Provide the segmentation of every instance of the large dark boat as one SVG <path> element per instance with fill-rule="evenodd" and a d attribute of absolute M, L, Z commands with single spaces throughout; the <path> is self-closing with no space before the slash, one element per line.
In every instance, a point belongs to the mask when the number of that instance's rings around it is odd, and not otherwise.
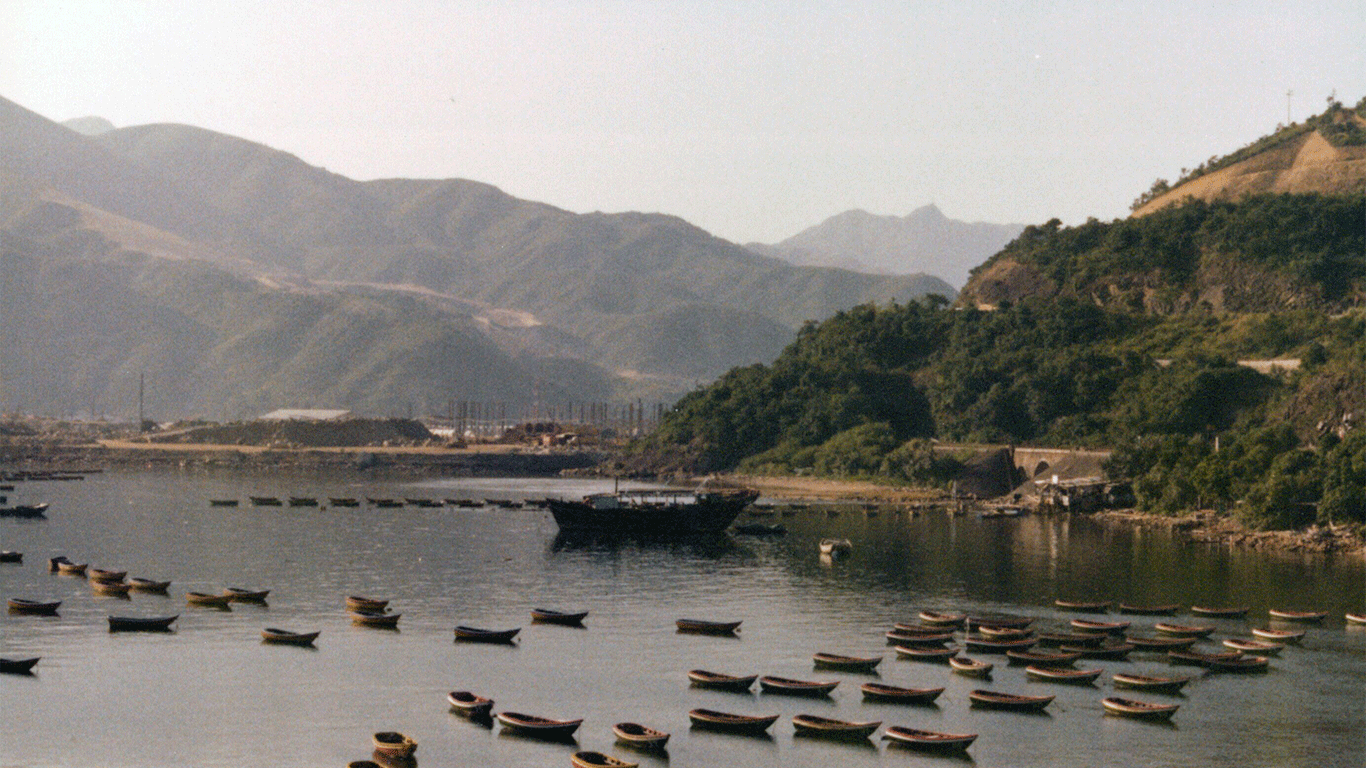
<path fill-rule="evenodd" d="M 758 497 L 758 491 L 745 489 L 720 491 L 627 491 L 610 494 L 591 495 L 579 501 L 548 499 L 550 510 L 562 532 L 579 532 L 663 535 L 723 532 L 738 516 L 743 509 Z"/>

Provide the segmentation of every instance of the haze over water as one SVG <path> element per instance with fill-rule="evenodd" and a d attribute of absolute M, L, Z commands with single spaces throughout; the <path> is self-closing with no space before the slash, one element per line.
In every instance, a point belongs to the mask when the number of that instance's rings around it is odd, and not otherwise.
<path fill-rule="evenodd" d="M 611 488 L 609 483 L 551 480 L 459 480 L 357 485 L 347 478 L 111 473 L 76 482 L 24 485 L 10 500 L 52 502 L 47 521 L 0 520 L 0 548 L 25 552 L 25 564 L 0 566 L 2 595 L 64 601 L 59 619 L 0 614 L 0 656 L 42 656 L 35 677 L 0 676 L 0 710 L 6 717 L 0 764 L 7 766 L 339 766 L 369 756 L 372 732 L 396 729 L 417 738 L 419 765 L 567 765 L 575 747 L 505 736 L 448 713 L 445 692 L 463 688 L 495 698 L 495 709 L 584 720 L 577 745 L 640 761 L 643 766 L 848 766 L 953 764 L 872 742 L 852 745 L 794 737 L 790 717 L 800 713 L 980 735 L 968 755 L 980 765 L 1361 765 L 1365 760 L 1366 631 L 1343 627 L 1342 614 L 1366 605 L 1366 570 L 1359 559 L 1234 551 L 1180 543 L 1161 533 L 1108 528 L 1088 520 L 917 517 L 844 507 L 838 516 L 807 510 L 781 519 L 791 533 L 771 541 L 740 537 L 664 545 L 565 542 L 545 510 L 248 507 L 247 495 L 459 498 L 573 496 Z M 913 621 L 921 608 L 1022 612 L 1057 627 L 1075 616 L 1052 609 L 1056 597 L 1133 602 L 1252 606 L 1247 621 L 1180 616 L 1170 621 L 1218 625 L 1204 652 L 1262 625 L 1269 607 L 1326 610 L 1330 619 L 1275 659 L 1266 675 L 1198 675 L 1182 697 L 1133 696 L 1182 704 L 1170 727 L 1116 719 L 1100 713 L 1112 673 L 1201 674 L 1194 667 L 1171 667 L 1156 655 L 1134 654 L 1131 662 L 1081 661 L 1078 667 L 1106 669 L 1096 688 L 1035 683 L 1000 657 L 990 683 L 952 675 L 946 666 L 897 660 L 882 636 L 894 621 Z M 689 688 L 685 673 L 692 669 L 842 681 L 829 700 L 729 694 Z M 137 594 L 127 601 L 94 596 L 85 580 L 47 574 L 46 559 L 57 554 L 146 577 L 174 580 L 169 598 Z M 782 716 L 766 740 L 689 730 L 686 712 L 695 707 Z M 970 710 L 966 693 L 976 687 L 1058 696 L 1044 716 Z M 892 685 L 947 688 L 934 707 L 863 704 L 857 685 L 873 678 Z M 402 618 L 397 632 L 352 627 L 341 606 L 347 593 L 386 597 Z M 609 727 L 627 719 L 672 732 L 667 761 L 615 747 Z M 240 605 L 228 613 L 185 606 L 185 590 L 216 592 L 228 586 L 272 589 L 268 608 Z M 885 656 L 877 677 L 811 669 L 815 651 Z M 109 634 L 106 616 L 182 614 L 173 635 Z M 673 621 L 683 617 L 745 620 L 738 640 L 676 634 Z M 456 644 L 455 624 L 524 629 L 514 647 Z M 262 645 L 258 633 L 264 626 L 323 631 L 315 650 Z M 584 630 L 529 624 L 532 607 L 590 610 Z M 849 537 L 855 548 L 847 560 L 822 565 L 815 545 L 824 536 Z M 1145 635 L 1161 618 L 1127 617 Z M 209 507 L 209 498 L 241 498 L 239 508 Z"/>

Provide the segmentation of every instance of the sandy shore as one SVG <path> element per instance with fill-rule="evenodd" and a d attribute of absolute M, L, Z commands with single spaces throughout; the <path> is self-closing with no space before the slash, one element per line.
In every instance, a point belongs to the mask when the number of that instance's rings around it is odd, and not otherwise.
<path fill-rule="evenodd" d="M 891 504 L 921 503 L 932 500 L 942 500 L 948 498 L 942 490 L 901 486 L 897 486 L 861 481 L 850 481 L 800 477 L 740 475 L 724 475 L 719 478 L 727 483 L 755 488 L 765 497 L 794 501 L 820 500 L 831 501 L 856 501 Z"/>

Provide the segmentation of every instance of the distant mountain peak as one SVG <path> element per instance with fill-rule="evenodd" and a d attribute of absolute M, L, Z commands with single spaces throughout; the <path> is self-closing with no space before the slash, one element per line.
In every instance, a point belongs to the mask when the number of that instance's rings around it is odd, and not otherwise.
<path fill-rule="evenodd" d="M 84 116 L 63 121 L 61 125 L 84 135 L 91 136 L 96 136 L 115 129 L 115 125 L 105 118 L 97 116 Z"/>

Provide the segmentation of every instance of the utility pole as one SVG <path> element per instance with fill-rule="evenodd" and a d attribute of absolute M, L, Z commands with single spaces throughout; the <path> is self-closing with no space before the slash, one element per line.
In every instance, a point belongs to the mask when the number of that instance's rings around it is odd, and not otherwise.
<path fill-rule="evenodd" d="M 1286 125 L 1288 126 L 1292 124 L 1291 115 L 1291 101 L 1293 94 L 1293 90 L 1287 90 L 1286 96 L 1287 98 L 1287 118 Z"/>

